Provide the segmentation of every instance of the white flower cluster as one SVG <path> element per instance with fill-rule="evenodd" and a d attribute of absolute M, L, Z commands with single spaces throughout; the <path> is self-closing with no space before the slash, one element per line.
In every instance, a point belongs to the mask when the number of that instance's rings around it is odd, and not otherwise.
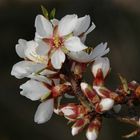
<path fill-rule="evenodd" d="M 58 76 L 61 69 L 66 60 L 66 58 L 76 62 L 88 64 L 89 63 L 95 61 L 92 71 L 95 78 L 98 72 L 98 69 L 101 69 L 105 78 L 110 68 L 108 58 L 101 57 L 109 52 L 109 48 L 107 48 L 107 43 L 102 43 L 98 45 L 92 49 L 88 53 L 88 48 L 85 44 L 86 37 L 93 29 L 94 31 L 95 26 L 93 22 L 91 23 L 90 15 L 86 15 L 83 17 L 78 18 L 74 13 L 73 15 L 68 15 L 64 16 L 61 20 L 55 19 L 56 18 L 50 20 L 42 15 L 37 15 L 35 21 L 35 28 L 36 30 L 34 39 L 30 41 L 27 41 L 23 39 L 19 39 L 18 43 L 16 46 L 16 51 L 19 57 L 25 59 L 15 64 L 12 69 L 11 74 L 12 75 L 19 79 L 25 78 L 25 77 L 30 79 L 25 83 L 20 86 L 21 91 L 20 94 L 32 100 L 33 101 L 40 100 L 41 102 L 37 109 L 35 114 L 34 121 L 39 124 L 48 121 L 51 117 L 54 111 L 54 95 L 52 95 L 52 91 L 53 87 L 61 84 L 62 86 L 67 86 L 71 83 L 66 82 L 62 84 L 60 82 L 60 77 Z M 110 101 L 106 100 L 102 100 L 101 104 L 106 104 Z M 110 108 L 107 104 L 103 110 Z"/>

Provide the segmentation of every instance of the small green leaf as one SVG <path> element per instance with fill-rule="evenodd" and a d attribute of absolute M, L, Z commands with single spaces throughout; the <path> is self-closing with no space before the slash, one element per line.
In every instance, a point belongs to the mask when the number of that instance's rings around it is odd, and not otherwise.
<path fill-rule="evenodd" d="M 56 13 L 56 9 L 54 7 L 50 13 L 50 19 L 53 19 L 54 18 Z"/>
<path fill-rule="evenodd" d="M 124 78 L 119 74 L 119 77 L 121 81 L 124 91 L 128 94 L 130 94 L 130 92 L 128 86 L 127 80 Z"/>
<path fill-rule="evenodd" d="M 43 14 L 47 19 L 48 17 L 49 13 L 48 15 L 48 10 L 42 5 L 41 4 L 41 9 Z"/>
<path fill-rule="evenodd" d="M 48 98 L 51 93 L 49 92 L 47 93 L 43 96 L 41 97 L 41 101 L 42 101 Z"/>

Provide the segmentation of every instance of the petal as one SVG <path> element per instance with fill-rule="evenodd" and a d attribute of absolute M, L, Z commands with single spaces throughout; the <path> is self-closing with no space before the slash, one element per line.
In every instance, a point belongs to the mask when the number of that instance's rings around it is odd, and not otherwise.
<path fill-rule="evenodd" d="M 50 90 L 41 82 L 34 80 L 30 80 L 20 86 L 20 90 L 21 89 L 23 90 L 19 93 L 22 95 L 32 100 L 33 101 L 41 99 L 41 97 L 43 97 L 45 95 L 49 95 L 50 94 Z"/>
<path fill-rule="evenodd" d="M 81 51 L 77 52 L 71 52 L 67 54 L 70 56 L 71 60 L 72 59 L 78 62 L 85 63 L 89 62 L 90 60 L 90 55 L 84 51 Z"/>
<path fill-rule="evenodd" d="M 70 39 L 65 40 L 64 44 L 65 48 L 66 48 L 70 51 L 74 51 L 75 52 L 83 50 L 87 48 L 80 40 L 78 37 L 73 37 L 75 36 L 68 38 Z"/>
<path fill-rule="evenodd" d="M 100 57 L 103 56 L 109 52 L 109 48 L 107 48 L 107 43 L 101 43 L 94 48 L 94 50 L 93 50 L 93 55 L 95 55 L 95 57 Z M 107 48 L 107 49 L 106 48 Z"/>
<path fill-rule="evenodd" d="M 86 63 L 91 62 L 100 57 L 103 56 L 109 52 L 109 48 L 107 48 L 107 43 L 102 43 L 98 45 L 90 52 L 92 53 L 89 54 L 84 51 L 74 52 L 70 52 L 67 54 L 71 57 L 70 58 L 78 62 L 81 62 Z"/>
<path fill-rule="evenodd" d="M 58 73 L 56 71 L 48 70 L 50 69 L 46 69 L 44 70 L 39 74 L 44 75 L 48 76 L 46 75 L 52 75 Z"/>
<path fill-rule="evenodd" d="M 72 33 L 74 29 L 77 22 L 77 15 L 73 14 L 74 15 L 67 15 L 63 17 L 60 21 L 58 25 L 58 32 L 60 36 L 64 36 L 69 34 Z"/>
<path fill-rule="evenodd" d="M 34 41 L 29 41 L 27 44 L 28 48 L 25 50 L 25 54 L 28 59 L 34 62 L 39 63 L 47 64 L 48 62 L 48 56 L 46 55 L 44 55 L 48 53 L 49 48 L 47 48 L 47 47 L 43 42 L 41 43 L 40 41 L 39 43 Z M 44 49 L 45 47 L 46 46 L 46 48 L 47 49 Z M 43 51 L 44 50 L 45 50 L 44 54 Z"/>
<path fill-rule="evenodd" d="M 95 29 L 95 27 L 96 27 L 94 23 L 92 21 L 92 24 L 89 28 L 80 38 L 83 44 L 86 40 L 87 36 L 91 31 Z"/>
<path fill-rule="evenodd" d="M 35 21 L 35 25 L 37 34 L 43 38 L 47 38 L 51 37 L 53 33 L 53 29 L 52 25 L 49 20 L 44 17 L 41 15 L 37 15 Z"/>
<path fill-rule="evenodd" d="M 34 121 L 39 124 L 41 124 L 47 122 L 49 119 L 50 121 L 51 116 L 52 117 L 54 106 L 54 100 L 52 99 L 50 99 L 40 104 L 38 107 L 34 117 Z"/>
<path fill-rule="evenodd" d="M 99 104 L 100 107 L 101 105 L 101 111 L 105 111 L 109 110 L 113 107 L 114 103 L 114 100 L 109 98 L 104 98 L 104 100 L 103 98 Z"/>
<path fill-rule="evenodd" d="M 40 70 L 44 68 L 46 66 L 42 64 L 37 64 L 30 61 L 21 61 L 17 63 L 13 66 L 11 73 L 11 75 L 15 76 L 16 78 L 21 79 L 25 77 L 28 77 L 30 74 L 35 73 Z"/>
<path fill-rule="evenodd" d="M 39 55 L 47 55 L 50 49 L 50 46 L 46 44 L 46 43 L 42 41 L 38 41 L 38 46 L 36 50 L 36 53 Z"/>
<path fill-rule="evenodd" d="M 68 116 L 76 114 L 75 113 L 73 109 L 74 108 L 72 108 L 68 106 L 69 107 L 65 106 L 67 107 L 63 107 L 61 110 L 65 116 Z"/>
<path fill-rule="evenodd" d="M 91 131 L 87 131 L 86 136 L 88 140 L 97 140 L 98 134 L 98 132 L 94 129 Z"/>
<path fill-rule="evenodd" d="M 61 49 L 56 50 L 52 55 L 51 60 L 51 62 L 52 64 L 55 69 L 60 69 L 65 60 L 65 55 Z"/>
<path fill-rule="evenodd" d="M 33 73 L 27 77 L 41 82 L 42 82 L 46 83 L 50 85 L 52 85 L 52 80 L 51 80 L 45 76 L 41 75 L 38 75 L 34 73 Z"/>
<path fill-rule="evenodd" d="M 27 48 L 27 41 L 22 39 L 20 39 L 19 38 L 18 43 L 16 46 L 16 51 L 19 57 L 24 58 L 25 58 L 25 51 Z"/>
<path fill-rule="evenodd" d="M 80 39 L 82 43 L 85 43 L 87 35 L 85 35 L 85 34 L 81 36 Z"/>
<path fill-rule="evenodd" d="M 88 28 L 90 24 L 90 16 L 88 15 L 83 16 L 85 17 L 78 18 L 74 31 L 74 35 L 76 36 L 80 35 L 85 32 Z"/>
<path fill-rule="evenodd" d="M 54 19 L 51 20 L 51 22 L 54 27 L 58 25 L 59 24 L 59 20 L 54 18 Z"/>
<path fill-rule="evenodd" d="M 85 35 L 89 34 L 92 30 L 94 30 L 96 26 L 95 25 L 92 21 L 92 24 L 88 30 L 86 31 Z"/>
<path fill-rule="evenodd" d="M 35 34 L 34 40 L 38 42 L 38 41 L 42 40 L 42 38 L 36 31 Z"/>

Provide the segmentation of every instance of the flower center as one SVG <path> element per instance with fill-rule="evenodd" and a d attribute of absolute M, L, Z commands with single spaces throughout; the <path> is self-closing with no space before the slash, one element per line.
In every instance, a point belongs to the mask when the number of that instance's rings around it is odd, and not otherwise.
<path fill-rule="evenodd" d="M 51 38 L 45 38 L 42 40 L 51 46 L 51 48 L 59 48 L 63 46 L 63 38 L 58 36 L 54 36 Z"/>
<path fill-rule="evenodd" d="M 62 42 L 60 38 L 57 36 L 55 38 L 54 36 L 53 42 L 55 47 L 58 48 L 60 45 L 61 47 Z"/>

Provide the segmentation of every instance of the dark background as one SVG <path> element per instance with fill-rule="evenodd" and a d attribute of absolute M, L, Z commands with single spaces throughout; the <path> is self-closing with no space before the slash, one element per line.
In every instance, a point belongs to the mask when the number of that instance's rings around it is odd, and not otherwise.
<path fill-rule="evenodd" d="M 140 0 L 0 0 L 0 70 L 0 140 L 32 140 L 30 139 L 39 140 L 57 140 L 55 139 L 64 140 L 85 140 L 85 132 L 72 138 L 70 127 L 66 124 L 67 122 L 66 120 L 55 115 L 53 117 L 50 121 L 42 125 L 38 125 L 33 122 L 33 117 L 39 102 L 33 102 L 29 100 L 24 97 L 19 95 L 19 85 L 23 83 L 26 80 L 18 80 L 15 78 L 10 76 L 12 65 L 20 60 L 16 54 L 15 49 L 15 45 L 19 38 L 23 38 L 27 40 L 33 39 L 35 30 L 34 27 L 34 22 L 35 16 L 39 13 L 41 13 L 40 6 L 42 4 L 50 9 L 54 7 L 57 9 L 57 16 L 60 20 L 60 18 L 67 14 L 71 14 L 75 13 L 80 16 L 84 16 L 85 14 L 89 14 L 97 27 L 89 36 L 87 43 L 94 46 L 103 41 L 103 42 L 107 41 L 108 45 L 111 50 L 109 56 L 111 61 L 112 73 L 110 77 L 110 86 L 115 87 L 117 79 L 117 73 L 120 73 L 124 76 L 129 80 L 134 80 L 140 81 L 140 19 Z M 132 127 L 118 122 L 112 119 L 105 119 L 99 140 L 122 140 L 120 135 L 132 130 Z M 137 140 L 140 138 L 136 137 L 129 140 Z"/>

